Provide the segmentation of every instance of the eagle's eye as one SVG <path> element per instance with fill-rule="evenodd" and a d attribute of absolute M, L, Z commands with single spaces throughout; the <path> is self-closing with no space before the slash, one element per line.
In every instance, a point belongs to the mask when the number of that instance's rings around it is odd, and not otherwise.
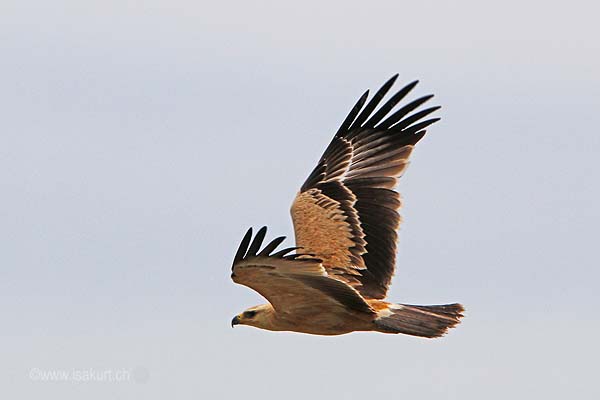
<path fill-rule="evenodd" d="M 258 312 L 254 311 L 245 311 L 243 314 L 244 318 L 253 318 L 256 314 Z"/>

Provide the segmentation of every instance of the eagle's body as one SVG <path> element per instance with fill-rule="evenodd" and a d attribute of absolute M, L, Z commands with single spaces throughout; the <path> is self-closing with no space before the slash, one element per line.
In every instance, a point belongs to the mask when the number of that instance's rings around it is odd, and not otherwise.
<path fill-rule="evenodd" d="M 368 92 L 363 95 L 345 120 L 313 171 L 302 186 L 291 208 L 297 246 L 274 252 L 285 238 L 279 237 L 261 249 L 267 229 L 262 227 L 253 239 L 251 229 L 247 232 L 236 254 L 232 270 L 232 280 L 252 288 L 269 300 L 269 304 L 254 307 L 235 317 L 231 325 L 244 324 L 275 331 L 290 331 L 323 335 L 335 335 L 358 331 L 377 331 L 387 333 L 400 333 L 428 337 L 439 337 L 459 322 L 463 309 L 460 304 L 433 306 L 417 306 L 387 303 L 384 299 L 395 267 L 397 233 L 400 223 L 399 209 L 401 205 L 400 196 L 394 189 L 398 178 L 404 172 L 415 144 L 424 136 L 426 127 L 439 119 L 420 120 L 440 107 L 433 107 L 409 114 L 433 96 L 419 98 L 389 114 L 418 82 L 413 82 L 399 91 L 376 111 L 377 106 L 395 81 L 394 75 L 365 106 Z"/>
<path fill-rule="evenodd" d="M 276 312 L 270 304 L 266 304 L 261 307 L 260 313 L 264 315 L 262 322 L 266 322 L 261 326 L 257 327 L 274 331 L 289 331 L 319 335 L 338 335 L 348 333 L 355 331 L 366 331 L 373 330 L 373 315 L 359 312 L 349 309 L 340 309 L 333 311 L 325 307 L 321 309 L 315 308 L 306 312 L 299 310 L 294 310 L 294 312 Z"/>

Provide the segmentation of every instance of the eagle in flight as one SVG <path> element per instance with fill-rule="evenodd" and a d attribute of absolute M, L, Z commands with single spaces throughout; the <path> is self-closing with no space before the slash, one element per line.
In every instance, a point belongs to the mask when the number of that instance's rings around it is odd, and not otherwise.
<path fill-rule="evenodd" d="M 304 182 L 291 207 L 296 243 L 296 247 L 277 250 L 286 237 L 279 237 L 263 246 L 267 228 L 263 227 L 254 236 L 251 228 L 247 231 L 234 258 L 231 276 L 234 282 L 250 287 L 267 299 L 268 303 L 250 308 L 233 318 L 232 325 L 248 325 L 273 331 L 290 331 L 321 335 L 337 335 L 357 331 L 374 331 L 386 333 L 399 333 L 430 338 L 440 337 L 460 322 L 464 308 L 459 304 L 435 305 L 426 306 L 390 303 L 384 300 L 395 268 L 397 233 L 401 220 L 398 210 L 401 206 L 400 196 L 394 189 L 409 162 L 409 157 L 415 145 L 425 134 L 425 129 L 440 118 L 425 118 L 441 107 L 418 108 L 434 96 L 424 96 L 395 109 L 418 82 L 409 83 L 376 109 L 397 78 L 396 74 L 382 86 L 367 104 L 368 91 L 363 94 L 343 122 L 315 168 Z"/>

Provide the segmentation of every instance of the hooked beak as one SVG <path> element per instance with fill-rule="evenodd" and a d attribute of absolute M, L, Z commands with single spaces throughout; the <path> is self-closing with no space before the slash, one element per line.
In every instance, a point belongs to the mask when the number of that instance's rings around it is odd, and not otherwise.
<path fill-rule="evenodd" d="M 232 328 L 236 325 L 240 324 L 240 320 L 239 316 L 236 316 L 232 319 L 231 324 Z"/>

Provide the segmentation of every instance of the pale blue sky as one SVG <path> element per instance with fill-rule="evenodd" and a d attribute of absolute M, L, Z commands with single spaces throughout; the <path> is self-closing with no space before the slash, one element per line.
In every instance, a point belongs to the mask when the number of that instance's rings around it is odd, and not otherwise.
<path fill-rule="evenodd" d="M 598 241 L 600 181 L 600 80 L 599 7 L 593 2 L 404 2 L 295 2 L 101 1 L 5 2 L 0 5 L 0 206 L 0 314 L 3 320 L 0 347 L 0 397 L 81 399 L 182 398 L 393 398 L 504 399 L 508 396 L 559 399 L 576 394 L 583 399 L 600 397 L 595 381 L 599 351 Z M 389 296 L 392 301 L 421 304 L 461 301 L 468 308 L 464 323 L 441 340 L 363 333 L 330 338 L 229 327 L 232 315 L 263 300 L 256 294 L 229 281 L 231 259 L 247 227 L 269 225 L 271 235 L 293 235 L 288 205 L 357 97 L 367 88 L 375 89 L 397 71 L 400 83 L 421 79 L 414 96 L 435 93 L 442 119 L 419 144 L 399 188 L 405 200 L 396 275 Z M 38 382 L 28 376 L 32 370 L 139 369 L 148 372 L 148 382 Z"/>

